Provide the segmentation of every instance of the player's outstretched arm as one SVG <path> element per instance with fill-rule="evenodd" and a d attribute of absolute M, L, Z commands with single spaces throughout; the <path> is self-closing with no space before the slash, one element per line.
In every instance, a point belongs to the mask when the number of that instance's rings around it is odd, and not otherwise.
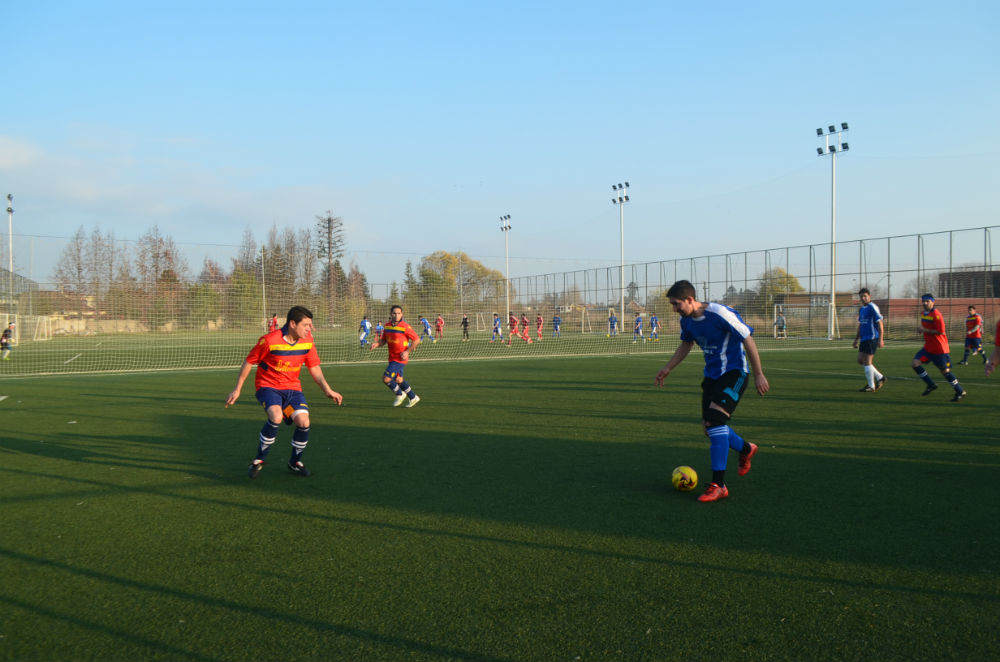
<path fill-rule="evenodd" d="M 231 405 L 235 404 L 240 395 L 242 387 L 249 374 L 252 369 L 252 364 L 245 361 L 239 374 L 235 388 L 228 396 L 226 402 L 226 408 Z"/>
<path fill-rule="evenodd" d="M 758 349 L 752 336 L 747 336 L 744 340 L 744 347 L 753 372 L 756 389 L 760 395 L 765 395 L 769 390 L 769 383 L 763 372 L 762 366 Z"/>
<path fill-rule="evenodd" d="M 673 355 L 668 361 L 666 365 L 658 372 L 655 379 L 655 383 L 658 387 L 662 387 L 663 383 L 666 378 L 675 367 L 683 361 L 690 352 L 693 346 L 693 341 L 683 341 L 679 346 Z"/>
<path fill-rule="evenodd" d="M 334 401 L 336 405 L 341 405 L 343 401 L 342 395 L 331 388 L 327 383 L 320 367 L 321 366 L 307 367 L 312 378 L 323 391 L 325 396 Z"/>

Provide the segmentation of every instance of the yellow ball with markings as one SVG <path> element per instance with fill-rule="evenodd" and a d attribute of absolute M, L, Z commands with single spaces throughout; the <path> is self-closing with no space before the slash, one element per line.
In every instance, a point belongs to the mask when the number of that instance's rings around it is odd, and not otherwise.
<path fill-rule="evenodd" d="M 698 480 L 698 476 L 695 470 L 689 466 L 677 466 L 672 473 L 672 483 L 675 489 L 682 492 L 692 491 L 697 486 Z"/>

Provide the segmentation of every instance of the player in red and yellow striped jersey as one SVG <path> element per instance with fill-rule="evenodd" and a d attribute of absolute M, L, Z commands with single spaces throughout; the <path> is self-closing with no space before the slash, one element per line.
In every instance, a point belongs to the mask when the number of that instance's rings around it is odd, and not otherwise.
<path fill-rule="evenodd" d="M 932 362 L 956 391 L 952 401 L 957 402 L 966 396 L 966 392 L 950 369 L 949 345 L 945 331 L 945 323 L 940 311 L 936 310 L 934 297 L 930 294 L 924 294 L 921 298 L 924 310 L 921 316 L 921 328 L 925 341 L 924 346 L 914 357 L 911 365 L 915 372 L 927 385 L 922 395 L 926 396 L 938 388 L 924 368 L 923 363 Z"/>
<path fill-rule="evenodd" d="M 411 352 L 420 342 L 420 337 L 403 319 L 402 306 L 394 305 L 391 309 L 389 322 L 385 326 L 382 338 L 377 340 L 371 346 L 371 351 L 382 345 L 388 345 L 389 362 L 382 379 L 386 385 L 396 396 L 393 406 L 398 406 L 408 399 L 406 407 L 413 407 L 420 401 L 420 397 L 413 392 L 409 384 L 404 377 L 404 368 L 407 363 Z"/>
<path fill-rule="evenodd" d="M 291 443 L 293 451 L 287 467 L 296 475 L 307 477 L 311 473 L 300 460 L 309 440 L 310 419 L 308 407 L 302 390 L 299 374 L 303 364 L 326 395 L 338 405 L 342 404 L 342 396 L 328 385 L 323 375 L 312 335 L 313 328 L 312 313 L 303 306 L 295 306 L 289 310 L 285 325 L 262 336 L 248 355 L 240 371 L 236 386 L 226 399 L 226 407 L 235 404 L 240 395 L 242 387 L 254 365 L 258 366 L 255 377 L 256 398 L 266 410 L 267 420 L 260 431 L 257 455 L 247 471 L 251 480 L 257 477 L 273 444 L 282 421 L 296 426 Z"/>
<path fill-rule="evenodd" d="M 959 365 L 968 365 L 968 360 L 971 355 L 980 354 L 985 365 L 987 358 L 982 346 L 983 324 L 983 318 L 977 313 L 974 305 L 968 307 L 968 315 L 966 319 L 966 326 L 967 330 L 965 340 L 965 350 L 963 358 Z"/>

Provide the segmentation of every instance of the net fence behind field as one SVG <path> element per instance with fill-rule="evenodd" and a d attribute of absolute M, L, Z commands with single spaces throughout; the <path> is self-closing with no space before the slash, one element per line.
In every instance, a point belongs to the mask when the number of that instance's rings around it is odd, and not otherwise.
<path fill-rule="evenodd" d="M 753 328 L 760 347 L 819 346 L 855 337 L 859 288 L 867 287 L 884 315 L 888 341 L 918 341 L 921 293 L 934 293 L 953 345 L 962 343 L 969 304 L 977 307 L 990 337 L 1000 311 L 1000 269 L 994 259 L 999 226 L 837 243 L 836 268 L 831 267 L 830 244 L 789 247 L 523 276 L 504 280 L 491 271 L 464 267 L 461 261 L 440 272 L 426 269 L 389 284 L 369 283 L 356 267 L 339 279 L 322 278 L 317 270 L 294 268 L 295 256 L 261 256 L 228 273 L 218 271 L 187 279 L 169 268 L 122 277 L 111 269 L 84 271 L 76 282 L 40 283 L 0 269 L 0 323 L 14 322 L 10 358 L 0 362 L 0 376 L 238 366 L 274 313 L 282 324 L 289 306 L 305 305 L 315 314 L 317 343 L 324 363 L 385 361 L 385 352 L 368 352 L 368 344 L 394 304 L 403 305 L 406 320 L 424 337 L 412 360 L 574 355 L 603 355 L 666 352 L 676 347 L 679 324 L 665 294 L 670 285 L 681 278 L 694 283 L 700 300 L 719 302 L 736 309 Z M 362 318 L 370 320 L 373 332 L 362 339 Z"/>

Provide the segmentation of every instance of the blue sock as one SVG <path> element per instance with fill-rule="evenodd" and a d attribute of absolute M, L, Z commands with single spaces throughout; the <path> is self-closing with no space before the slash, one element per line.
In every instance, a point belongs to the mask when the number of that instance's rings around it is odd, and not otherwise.
<path fill-rule="evenodd" d="M 401 395 L 403 393 L 400 389 L 398 384 L 394 381 L 390 381 L 386 386 L 397 395 Z"/>
<path fill-rule="evenodd" d="M 411 388 L 407 381 L 404 380 L 400 385 L 401 391 L 404 394 L 411 400 L 415 398 L 416 394 L 412 392 Z"/>
<path fill-rule="evenodd" d="M 729 431 L 728 440 L 729 447 L 739 453 L 742 453 L 746 444 L 745 440 L 741 437 L 733 430 L 730 427 Z"/>
<path fill-rule="evenodd" d="M 296 427 L 291 443 L 293 450 L 290 463 L 294 464 L 300 460 L 308 442 L 310 428 Z"/>
<path fill-rule="evenodd" d="M 729 449 L 729 440 L 730 428 L 726 425 L 709 427 L 707 431 L 710 441 L 710 450 L 711 466 L 713 471 L 723 471 L 726 469 Z"/>
<path fill-rule="evenodd" d="M 268 420 L 264 424 L 260 432 L 258 450 L 256 460 L 264 460 L 269 452 L 271 446 L 275 442 L 277 433 L 279 429 L 279 424 L 275 424 Z"/>

